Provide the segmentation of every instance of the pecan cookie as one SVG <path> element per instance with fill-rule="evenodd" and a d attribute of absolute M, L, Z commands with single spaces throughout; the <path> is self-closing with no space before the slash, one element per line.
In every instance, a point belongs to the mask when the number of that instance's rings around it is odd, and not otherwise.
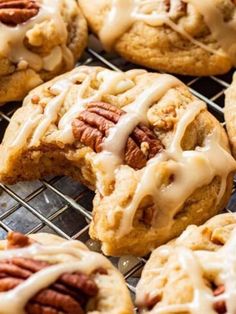
<path fill-rule="evenodd" d="M 226 90 L 225 97 L 225 108 L 224 110 L 226 125 L 229 137 L 230 143 L 231 141 L 232 151 L 234 156 L 236 159 L 236 74 L 234 74 L 233 81 L 230 87 Z"/>
<path fill-rule="evenodd" d="M 142 276 L 137 288 L 136 302 L 142 314 L 168 314 L 173 313 L 180 314 L 184 313 L 189 314 L 199 313 L 214 314 L 235 313 L 236 309 L 235 293 L 236 271 L 235 246 L 236 246 L 236 214 L 222 214 L 213 218 L 203 225 L 199 227 L 194 225 L 190 226 L 183 232 L 181 236 L 164 246 L 160 247 L 153 252 L 143 271 Z"/>
<path fill-rule="evenodd" d="M 225 132 L 218 121 L 208 112 L 205 104 L 193 96 L 185 85 L 172 76 L 149 73 L 143 70 L 133 70 L 126 72 L 116 72 L 102 68 L 82 66 L 35 89 L 26 98 L 23 106 L 13 116 L 0 147 L 0 179 L 3 183 L 12 184 L 22 180 L 33 180 L 49 175 L 69 175 L 96 191 L 94 202 L 93 219 L 90 229 L 90 235 L 102 242 L 102 250 L 109 255 L 122 255 L 127 254 L 144 255 L 157 246 L 176 236 L 190 223 L 200 224 L 223 208 L 230 195 L 232 183 L 232 173 L 236 168 L 236 163 L 230 153 Z"/>
<path fill-rule="evenodd" d="M 22 100 L 29 91 L 38 85 L 60 74 L 72 69 L 78 59 L 82 53 L 87 43 L 87 24 L 75 0 L 0 0 L 0 37 L 2 42 L 0 46 L 0 104 L 11 101 Z"/>
<path fill-rule="evenodd" d="M 236 32 L 236 8 L 235 1 L 231 0 L 206 0 L 202 1 L 196 0 L 112 0 L 94 1 L 80 0 L 79 2 L 84 13 L 93 32 L 98 35 L 106 49 L 115 51 L 131 62 L 151 68 L 179 74 L 196 75 L 209 75 L 225 73 L 236 64 L 236 46 L 235 42 Z"/>
<path fill-rule="evenodd" d="M 54 235 L 46 234 L 38 234 L 27 236 L 16 232 L 8 234 L 7 241 L 0 241 L 0 293 L 1 297 L 0 310 L 2 314 L 18 313 L 33 314 L 116 314 L 133 314 L 133 309 L 129 293 L 124 280 L 121 275 L 105 257 L 100 254 L 89 251 L 85 245 L 78 241 L 68 241 Z"/>

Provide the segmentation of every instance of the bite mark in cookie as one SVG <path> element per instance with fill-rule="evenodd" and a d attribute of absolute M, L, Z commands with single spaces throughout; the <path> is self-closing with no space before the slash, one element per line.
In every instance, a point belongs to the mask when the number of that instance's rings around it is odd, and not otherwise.
<path fill-rule="evenodd" d="M 229 151 L 226 135 L 222 127 L 206 110 L 206 104 L 195 98 L 179 80 L 169 75 L 163 75 L 137 70 L 125 72 L 115 72 L 103 68 L 87 67 L 80 67 L 36 89 L 26 98 L 24 106 L 15 113 L 5 135 L 0 151 L 3 158 L 0 169 L 1 180 L 6 183 L 42 178 L 46 175 L 69 175 L 97 191 L 94 203 L 94 217 L 90 229 L 92 237 L 102 242 L 102 249 L 106 254 L 117 255 L 129 254 L 140 255 L 146 254 L 156 246 L 175 236 L 191 222 L 200 223 L 222 208 L 230 195 L 231 185 L 231 174 L 235 170 L 236 164 Z"/>

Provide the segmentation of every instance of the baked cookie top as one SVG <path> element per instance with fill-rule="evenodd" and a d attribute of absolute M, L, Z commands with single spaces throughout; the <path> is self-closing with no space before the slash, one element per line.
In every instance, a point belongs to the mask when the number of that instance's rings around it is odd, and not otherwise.
<path fill-rule="evenodd" d="M 0 83 L 1 87 L 0 96 L 0 102 L 10 101 L 24 97 L 26 93 L 20 97 L 15 94 L 20 94 L 20 89 L 25 90 L 28 86 L 28 91 L 43 82 L 59 74 L 72 69 L 76 61 L 82 53 L 87 41 L 87 27 L 86 22 L 75 0 L 0 0 L 0 37 L 2 41 L 0 48 Z"/>
<path fill-rule="evenodd" d="M 234 74 L 233 80 L 231 85 L 226 91 L 225 96 L 225 108 L 224 110 L 226 125 L 230 141 L 232 146 L 232 150 L 235 158 L 236 156 L 236 75 Z"/>
<path fill-rule="evenodd" d="M 144 234 L 143 241 L 149 243 L 141 247 L 132 244 L 134 254 L 145 254 L 153 248 L 157 239 L 163 242 L 183 229 L 189 220 L 199 223 L 222 208 L 230 195 L 231 185 L 231 174 L 235 169 L 236 163 L 230 153 L 225 132 L 221 125 L 207 110 L 205 103 L 195 98 L 184 84 L 172 76 L 146 72 L 142 70 L 133 70 L 126 72 L 116 72 L 103 68 L 82 66 L 35 89 L 26 98 L 22 106 L 13 116 L 5 134 L 0 150 L 0 180 L 5 183 L 12 183 L 22 180 L 36 179 L 47 174 L 68 174 L 80 180 L 97 191 L 94 206 L 96 213 L 94 223 L 96 234 L 107 238 L 122 239 L 132 232 L 135 240 L 138 234 Z M 109 231 L 103 233 L 99 228 L 104 228 L 104 223 Z M 156 236 L 156 230 L 161 230 L 161 235 Z M 178 229 L 173 228 L 177 221 L 179 225 Z M 55 150 L 58 155 L 52 155 Z"/>
<path fill-rule="evenodd" d="M 80 0 L 81 7 L 92 29 L 99 37 L 107 50 L 113 49 L 132 62 L 154 68 L 181 74 L 200 75 L 220 74 L 229 70 L 232 66 L 236 64 L 236 48 L 235 44 L 236 28 L 236 7 L 234 1 L 230 0 L 208 0 L 204 1 L 192 0 L 129 0 L 125 1 L 119 0 L 99 0 L 91 2 L 84 0 Z"/>
<path fill-rule="evenodd" d="M 1 296 L 0 311 L 3 314 L 30 314 L 35 313 L 64 314 L 99 314 L 129 314 L 133 313 L 133 309 L 129 293 L 124 280 L 121 275 L 105 257 L 100 254 L 89 251 L 87 247 L 82 243 L 74 240 L 68 241 L 54 235 L 48 234 L 38 234 L 27 236 L 14 232 L 9 234 L 6 241 L 0 241 L 0 292 Z M 119 298 L 119 302 L 115 301 Z"/>
<path fill-rule="evenodd" d="M 193 225 L 188 227 L 179 238 L 155 250 L 152 254 L 144 269 L 141 279 L 137 287 L 137 303 L 142 309 L 141 313 L 165 314 L 176 313 L 205 313 L 209 314 L 224 313 L 235 313 L 236 309 L 235 294 L 236 272 L 235 245 L 236 247 L 236 214 L 223 214 L 214 217 L 202 226 L 198 227 Z"/>

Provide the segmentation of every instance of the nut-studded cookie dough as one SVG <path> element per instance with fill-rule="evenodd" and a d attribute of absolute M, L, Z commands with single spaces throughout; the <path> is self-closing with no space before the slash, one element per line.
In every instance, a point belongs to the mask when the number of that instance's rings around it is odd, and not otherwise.
<path fill-rule="evenodd" d="M 0 241 L 0 293 L 1 297 L 0 308 L 0 314 L 116 314 L 133 314 L 133 309 L 129 293 L 124 280 L 121 275 L 105 257 L 100 254 L 89 251 L 85 245 L 78 241 L 68 241 L 54 235 L 46 234 L 38 234 L 27 236 L 14 232 L 9 234 L 6 241 Z"/>
<path fill-rule="evenodd" d="M 232 151 L 235 158 L 236 158 L 236 74 L 234 74 L 233 81 L 230 87 L 226 90 L 225 96 L 225 109 L 224 109 L 226 125 L 228 133 L 232 148 Z"/>
<path fill-rule="evenodd" d="M 155 250 L 152 254 L 143 271 L 141 279 L 137 287 L 137 291 L 136 300 L 141 314 L 168 314 L 173 313 L 180 314 L 184 313 L 189 314 L 201 313 L 212 314 L 236 313 L 235 291 L 236 281 L 236 261 L 235 257 L 236 237 L 236 214 L 222 214 L 213 218 L 203 225 L 199 227 L 193 225 L 188 227 L 179 238 Z"/>
<path fill-rule="evenodd" d="M 129 0 L 125 1 L 121 0 L 95 0 L 93 1 L 81 0 L 79 2 L 91 28 L 98 36 L 107 50 L 114 50 L 129 61 L 151 68 L 180 74 L 195 75 L 208 75 L 225 73 L 236 64 L 236 46 L 235 42 L 236 32 L 236 5 L 234 0 L 206 0 L 202 1 L 196 0 Z"/>
<path fill-rule="evenodd" d="M 82 66 L 35 89 L 26 98 L 23 105 L 13 116 L 0 147 L 0 180 L 8 185 L 23 180 L 33 180 L 49 175 L 70 175 L 96 191 L 90 235 L 94 238 L 102 242 L 102 250 L 109 255 L 122 255 L 127 254 L 144 255 L 157 246 L 178 235 L 190 223 L 200 224 L 223 208 L 230 195 L 232 184 L 232 173 L 236 168 L 236 163 L 230 153 L 226 134 L 219 122 L 208 112 L 205 103 L 195 98 L 184 84 L 172 76 L 146 72 L 142 70 L 133 70 L 126 72 L 116 72 L 102 68 Z"/>
<path fill-rule="evenodd" d="M 38 85 L 60 74 L 72 69 L 76 61 L 82 53 L 87 43 L 87 24 L 75 0 L 0 0 L 0 36 L 1 40 L 0 51 L 0 105 L 10 101 L 22 100 L 29 91 Z"/>

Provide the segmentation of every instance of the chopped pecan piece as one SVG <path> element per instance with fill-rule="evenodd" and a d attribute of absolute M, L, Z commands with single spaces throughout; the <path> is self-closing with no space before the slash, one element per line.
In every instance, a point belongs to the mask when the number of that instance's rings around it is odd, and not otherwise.
<path fill-rule="evenodd" d="M 111 104 L 100 102 L 96 102 L 88 104 L 87 109 L 81 112 L 78 118 L 74 119 L 72 123 L 74 138 L 83 144 L 90 147 L 97 153 L 102 151 L 102 145 L 104 141 L 104 138 L 108 136 L 110 128 L 112 128 L 119 120 L 121 116 L 126 112 Z M 154 157 L 163 147 L 160 141 L 148 127 L 141 123 L 133 130 L 127 141 L 124 154 L 124 162 L 131 167 L 135 169 L 140 169 L 144 167 L 149 159 Z"/>
<path fill-rule="evenodd" d="M 159 295 L 154 296 L 150 296 L 150 295 L 148 292 L 145 296 L 144 300 L 139 304 L 138 303 L 138 307 L 140 310 L 144 309 L 148 309 L 148 311 L 151 311 L 155 305 L 161 301 L 161 296 Z"/>
<path fill-rule="evenodd" d="M 0 22 L 9 26 L 15 26 L 22 23 L 26 22 L 31 18 L 37 15 L 40 7 L 39 6 L 35 0 L 0 0 Z"/>
<path fill-rule="evenodd" d="M 24 247 L 29 245 L 32 244 L 33 240 L 28 237 L 27 236 L 17 232 L 9 232 L 7 238 L 7 248 L 10 249 L 15 249 Z"/>
<path fill-rule="evenodd" d="M 63 274 L 56 282 L 46 289 L 42 290 L 27 303 L 26 308 L 26 312 L 29 314 L 45 313 L 46 314 L 76 314 L 74 313 L 85 314 L 84 310 L 89 298 L 95 296 L 98 292 L 98 288 L 92 277 L 78 272 L 70 274 L 70 273 Z M 47 267 L 51 267 L 49 263 L 42 261 L 18 257 L 7 260 L 0 261 L 0 292 L 5 292 L 15 288 L 29 278 L 33 274 Z"/>
<path fill-rule="evenodd" d="M 215 303 L 214 306 L 215 311 L 220 314 L 225 314 L 227 311 L 225 301 L 219 301 Z M 225 288 L 224 285 L 222 285 L 217 288 L 216 288 L 214 292 L 214 296 L 218 296 L 224 293 L 225 292 Z"/>

